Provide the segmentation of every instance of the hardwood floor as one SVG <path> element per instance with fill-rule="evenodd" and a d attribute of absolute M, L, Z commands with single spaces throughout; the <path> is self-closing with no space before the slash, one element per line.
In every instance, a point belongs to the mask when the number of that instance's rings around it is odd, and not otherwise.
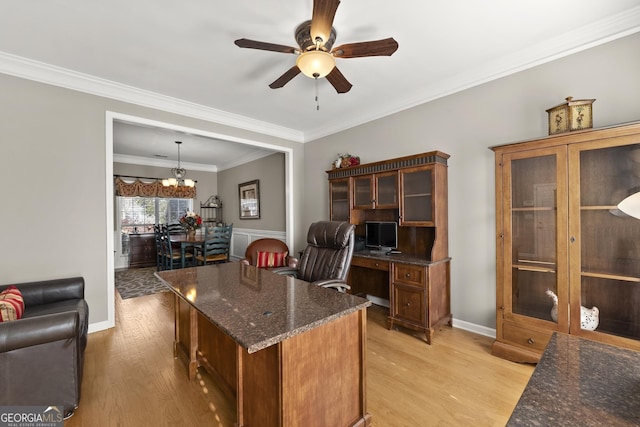
<path fill-rule="evenodd" d="M 503 426 L 507 421 L 533 371 L 533 366 L 512 363 L 490 355 L 491 339 L 461 330 L 445 327 L 437 331 L 431 347 L 421 340 L 420 335 L 404 329 L 386 330 L 386 309 L 374 306 L 368 309 L 367 342 L 367 407 L 375 427 L 430 426 Z M 173 298 L 169 292 L 124 300 L 116 293 L 116 328 L 90 334 L 87 348 L 80 405 L 74 416 L 65 422 L 66 427 L 121 426 L 201 426 L 232 427 L 235 420 L 235 403 L 222 395 L 205 372 L 200 369 L 196 381 L 188 382 L 185 365 L 172 357 L 173 327 Z"/>

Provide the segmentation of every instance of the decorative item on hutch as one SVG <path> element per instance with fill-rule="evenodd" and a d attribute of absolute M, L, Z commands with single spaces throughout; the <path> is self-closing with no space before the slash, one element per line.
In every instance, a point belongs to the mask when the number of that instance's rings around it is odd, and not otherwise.
<path fill-rule="evenodd" d="M 359 156 L 356 156 L 346 153 L 347 154 L 339 153 L 335 161 L 333 162 L 332 169 L 343 168 L 360 165 L 360 160 Z"/>
<path fill-rule="evenodd" d="M 571 96 L 566 98 L 566 102 L 546 110 L 548 114 L 548 123 L 549 135 L 585 129 L 589 129 L 593 127 L 592 108 L 592 104 L 596 99 L 592 99 L 574 100 Z"/>

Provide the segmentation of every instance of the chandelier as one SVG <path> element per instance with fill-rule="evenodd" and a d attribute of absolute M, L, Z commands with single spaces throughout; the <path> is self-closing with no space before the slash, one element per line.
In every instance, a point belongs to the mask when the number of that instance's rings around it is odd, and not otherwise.
<path fill-rule="evenodd" d="M 185 179 L 186 174 L 186 170 L 181 167 L 180 160 L 180 147 L 181 141 L 174 141 L 178 146 L 178 163 L 177 168 L 172 168 L 171 171 L 174 177 L 162 180 L 162 186 L 173 186 L 175 187 L 180 186 L 195 187 L 195 182 L 190 179 Z"/>

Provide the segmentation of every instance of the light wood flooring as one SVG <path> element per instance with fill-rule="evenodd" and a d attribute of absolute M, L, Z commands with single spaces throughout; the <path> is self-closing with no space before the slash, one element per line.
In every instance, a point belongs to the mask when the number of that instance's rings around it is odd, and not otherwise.
<path fill-rule="evenodd" d="M 422 341 L 419 334 L 404 329 L 386 330 L 386 309 L 372 305 L 368 311 L 367 338 L 367 407 L 375 427 L 458 426 L 504 426 L 534 370 L 533 366 L 509 362 L 490 355 L 491 339 L 458 329 L 445 327 L 437 331 L 431 347 Z M 185 365 L 172 357 L 173 327 L 173 298 L 169 292 L 124 300 L 116 293 L 116 328 L 90 334 L 87 347 L 80 405 L 74 416 L 65 422 L 65 427 L 124 426 L 201 426 L 232 427 L 235 420 L 235 403 L 222 395 L 205 372 L 200 370 L 195 381 L 188 382 Z"/>

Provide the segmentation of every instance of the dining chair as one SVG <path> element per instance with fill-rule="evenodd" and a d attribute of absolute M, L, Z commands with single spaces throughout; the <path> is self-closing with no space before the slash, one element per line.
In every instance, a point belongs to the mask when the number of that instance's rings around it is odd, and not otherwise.
<path fill-rule="evenodd" d="M 165 227 L 162 235 L 161 244 L 164 257 L 164 270 L 171 270 L 175 268 L 181 268 L 182 264 L 182 257 L 180 248 L 176 249 L 171 242 L 171 235 L 168 227 Z M 185 255 L 185 262 L 191 265 L 194 265 L 194 257 L 192 253 L 188 252 Z"/>
<path fill-rule="evenodd" d="M 154 238 L 156 250 L 157 271 L 164 270 L 165 262 L 163 249 L 162 244 L 163 230 L 165 226 L 162 224 L 152 226 L 154 229 Z"/>
<path fill-rule="evenodd" d="M 229 255 L 233 224 L 230 225 L 209 227 L 205 229 L 205 233 L 204 242 L 201 247 L 196 248 L 196 254 L 195 261 L 196 265 L 205 265 L 209 263 L 229 262 Z"/>

